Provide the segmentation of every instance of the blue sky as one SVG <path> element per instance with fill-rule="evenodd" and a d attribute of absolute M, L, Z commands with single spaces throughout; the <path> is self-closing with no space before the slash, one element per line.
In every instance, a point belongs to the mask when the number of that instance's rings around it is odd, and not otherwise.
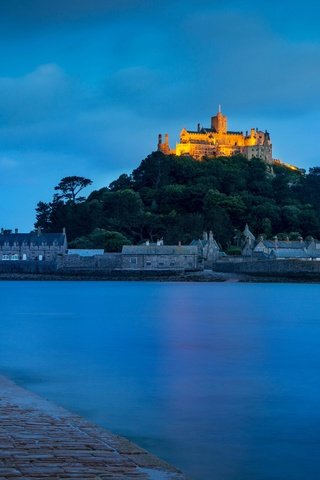
<path fill-rule="evenodd" d="M 248 130 L 252 127 L 270 130 L 275 157 L 307 169 L 320 163 L 317 138 L 320 118 L 320 5 L 315 1 L 307 0 L 303 3 L 291 0 L 261 2 L 256 0 L 183 1 L 125 0 L 0 0 L 0 226 L 28 231 L 33 227 L 35 206 L 39 200 L 50 201 L 55 184 L 65 175 L 82 175 L 93 179 L 93 189 L 107 185 L 122 172 L 130 172 L 155 148 L 158 132 L 168 132 L 173 147 L 182 127 L 193 128 L 199 123 L 207 125 L 220 102 L 229 119 L 229 128 L 233 130 Z"/>

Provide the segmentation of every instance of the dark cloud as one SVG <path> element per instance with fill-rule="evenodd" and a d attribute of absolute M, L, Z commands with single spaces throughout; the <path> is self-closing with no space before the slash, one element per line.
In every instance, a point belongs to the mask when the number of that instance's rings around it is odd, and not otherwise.
<path fill-rule="evenodd" d="M 75 94 L 77 87 L 68 77 L 61 68 L 54 64 L 47 64 L 38 66 L 34 71 L 28 73 L 21 77 L 4 77 L 0 78 L 0 125 L 6 125 L 7 126 L 28 124 L 50 119 L 64 116 L 77 107 L 78 98 Z"/>
<path fill-rule="evenodd" d="M 293 114 L 320 109 L 320 92 L 318 88 L 318 79 L 320 72 L 320 44 L 312 42 L 291 42 L 273 32 L 262 23 L 260 18 L 255 16 L 249 17 L 242 14 L 224 14 L 214 14 L 204 17 L 200 15 L 185 21 L 186 32 L 190 32 L 189 26 L 193 25 L 192 34 L 187 35 L 188 41 L 188 52 L 197 60 L 196 65 L 198 82 L 201 92 L 214 91 L 219 92 L 221 102 L 229 104 L 236 112 L 245 108 L 253 112 L 262 111 L 271 115 L 277 110 L 277 114 Z M 202 70 L 206 75 L 201 75 Z"/>
<path fill-rule="evenodd" d="M 83 18 L 88 18 L 88 16 L 97 16 L 106 14 L 120 14 L 124 12 L 122 11 L 142 8 L 148 4 L 148 0 L 55 0 L 2 0 L 1 4 L 1 17 L 2 21 L 9 21 L 14 23 L 29 22 L 30 20 L 33 22 L 48 22 L 66 20 L 73 20 Z"/>
<path fill-rule="evenodd" d="M 162 64 L 158 64 L 146 66 L 142 64 L 116 71 L 106 79 L 104 95 L 106 101 L 131 109 L 141 115 L 161 118 L 167 116 L 178 118 L 184 115 L 187 120 L 200 116 L 207 110 L 208 102 L 222 103 L 238 114 L 250 112 L 253 116 L 262 111 L 264 115 L 295 115 L 320 109 L 320 91 L 318 87 L 318 80 L 320 73 L 320 43 L 310 42 L 289 41 L 273 31 L 258 16 L 235 12 L 208 11 L 204 13 L 184 15 L 173 33 L 169 30 L 166 47 L 166 57 Z"/>

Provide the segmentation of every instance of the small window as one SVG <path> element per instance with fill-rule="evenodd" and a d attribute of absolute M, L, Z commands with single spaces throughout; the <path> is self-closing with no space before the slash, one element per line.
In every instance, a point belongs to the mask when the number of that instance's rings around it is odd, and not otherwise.
<path fill-rule="evenodd" d="M 164 266 L 164 263 L 163 262 L 159 262 L 158 265 L 159 266 Z"/>
<path fill-rule="evenodd" d="M 20 259 L 19 258 L 18 254 L 13 254 L 12 256 L 11 254 L 11 259 L 12 261 L 16 261 Z"/>
<path fill-rule="evenodd" d="M 137 259 L 135 256 L 134 258 L 130 258 L 130 263 L 133 264 L 137 264 Z"/>
<path fill-rule="evenodd" d="M 175 266 L 175 262 L 173 261 L 171 261 L 170 264 L 170 266 Z"/>
<path fill-rule="evenodd" d="M 146 261 L 146 266 L 151 266 L 151 261 Z"/>
<path fill-rule="evenodd" d="M 5 254 L 3 255 L 2 256 L 2 260 L 9 260 L 9 255 Z"/>

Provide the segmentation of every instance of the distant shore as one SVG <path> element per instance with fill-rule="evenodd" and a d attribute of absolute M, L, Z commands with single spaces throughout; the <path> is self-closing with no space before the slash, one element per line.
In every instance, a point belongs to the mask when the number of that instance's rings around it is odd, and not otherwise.
<path fill-rule="evenodd" d="M 120 281 L 129 281 L 172 282 L 186 282 L 215 283 L 219 282 L 230 283 L 320 283 L 320 275 L 307 273 L 295 273 L 291 275 L 287 275 L 246 274 L 217 272 L 208 270 L 203 272 L 169 272 L 123 272 L 119 271 L 115 272 L 101 273 L 88 272 L 69 274 L 71 273 L 35 274 L 13 273 L 6 273 L 0 274 L 0 281 Z"/>

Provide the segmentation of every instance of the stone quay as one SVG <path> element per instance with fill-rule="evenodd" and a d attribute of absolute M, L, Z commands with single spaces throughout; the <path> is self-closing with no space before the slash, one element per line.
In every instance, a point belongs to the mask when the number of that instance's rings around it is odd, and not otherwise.
<path fill-rule="evenodd" d="M 131 479 L 140 480 L 187 480 L 186 476 L 175 468 L 127 440 L 91 423 L 83 418 L 64 409 L 18 386 L 4 376 L 0 376 L 0 480 L 14 479 L 35 480 L 53 479 L 104 480 L 110 479 L 119 480 Z"/>

